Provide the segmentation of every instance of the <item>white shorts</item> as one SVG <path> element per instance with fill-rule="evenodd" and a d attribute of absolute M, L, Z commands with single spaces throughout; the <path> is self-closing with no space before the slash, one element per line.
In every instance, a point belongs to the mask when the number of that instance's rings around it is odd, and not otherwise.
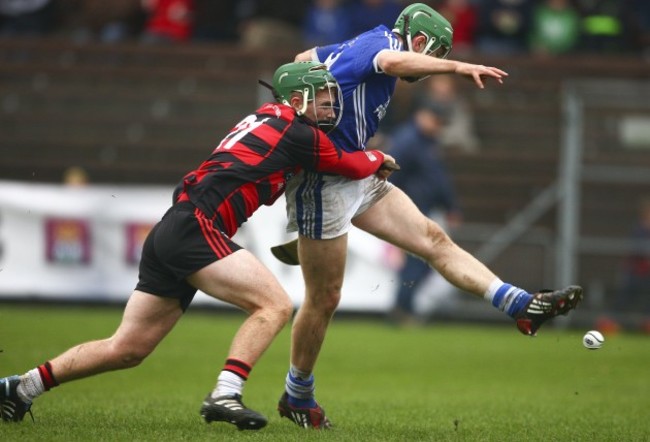
<path fill-rule="evenodd" d="M 393 188 L 392 184 L 373 175 L 361 180 L 353 180 L 337 175 L 326 175 L 302 171 L 288 181 L 286 193 L 288 224 L 287 232 L 298 232 L 302 235 L 314 239 L 332 239 L 347 233 L 352 225 L 351 220 L 362 213 L 382 198 Z"/>

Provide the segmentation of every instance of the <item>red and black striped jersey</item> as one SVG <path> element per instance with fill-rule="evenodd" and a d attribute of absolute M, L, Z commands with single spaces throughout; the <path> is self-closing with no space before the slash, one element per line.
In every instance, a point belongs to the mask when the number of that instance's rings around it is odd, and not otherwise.
<path fill-rule="evenodd" d="M 380 151 L 358 151 L 349 153 L 335 147 L 324 132 L 307 120 L 296 115 L 292 107 L 277 103 L 267 103 L 237 124 L 198 168 L 185 176 L 174 193 L 176 202 L 190 201 L 219 227 L 226 235 L 232 236 L 240 225 L 247 220 L 260 205 L 272 205 L 284 191 L 287 181 L 302 168 L 311 171 L 339 174 L 354 179 L 366 178 L 376 172 L 383 162 L 384 156 Z"/>

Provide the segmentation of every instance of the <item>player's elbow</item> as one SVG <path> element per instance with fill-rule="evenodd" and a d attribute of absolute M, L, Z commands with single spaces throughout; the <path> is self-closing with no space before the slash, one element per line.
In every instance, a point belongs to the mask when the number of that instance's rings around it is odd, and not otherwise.
<path fill-rule="evenodd" d="M 400 76 L 404 65 L 403 61 L 400 56 L 401 54 L 397 52 L 393 51 L 385 51 L 380 53 L 377 60 L 377 63 L 379 67 L 385 74 L 393 76 Z"/>
<path fill-rule="evenodd" d="M 299 62 L 312 61 L 312 49 L 309 49 L 296 55 L 294 59 L 294 62 Z"/>

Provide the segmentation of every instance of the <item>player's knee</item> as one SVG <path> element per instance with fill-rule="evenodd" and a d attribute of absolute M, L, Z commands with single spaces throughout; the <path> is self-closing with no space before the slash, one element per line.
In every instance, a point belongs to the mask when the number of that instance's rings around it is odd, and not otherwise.
<path fill-rule="evenodd" d="M 123 355 L 122 360 L 122 365 L 126 368 L 130 368 L 135 367 L 141 364 L 144 360 L 148 354 L 145 355 L 137 353 L 131 353 Z"/>
<path fill-rule="evenodd" d="M 427 223 L 425 246 L 424 244 L 424 250 L 422 254 L 418 254 L 422 258 L 429 262 L 434 261 L 439 257 L 445 254 L 446 250 L 453 246 L 453 242 L 447 233 L 437 224 L 431 221 Z"/>
<path fill-rule="evenodd" d="M 118 345 L 113 345 L 113 359 L 120 368 L 130 368 L 135 367 L 141 364 L 151 352 L 151 350 L 142 346 L 126 345 Z"/>
<path fill-rule="evenodd" d="M 339 304 L 341 298 L 341 294 L 340 287 L 331 287 L 324 295 L 319 297 L 319 300 L 317 304 L 319 308 L 324 314 L 329 315 L 333 314 Z"/>
<path fill-rule="evenodd" d="M 286 296 L 278 296 L 273 298 L 272 302 L 266 302 L 255 307 L 256 308 L 249 309 L 249 313 L 256 315 L 261 320 L 265 322 L 272 323 L 282 326 L 289 322 L 293 313 L 294 307 L 289 297 L 285 295 Z"/>
<path fill-rule="evenodd" d="M 437 224 L 431 221 L 427 223 L 427 229 L 426 234 L 428 242 L 435 247 L 447 246 L 451 244 L 451 239 L 443 229 Z"/>
<path fill-rule="evenodd" d="M 286 299 L 279 303 L 275 308 L 277 317 L 279 322 L 280 322 L 284 325 L 290 321 L 294 311 L 294 306 L 290 299 L 287 296 Z"/>
<path fill-rule="evenodd" d="M 329 314 L 331 316 L 339 305 L 340 297 L 341 296 L 336 296 L 338 297 L 330 297 L 324 304 L 324 308 Z"/>

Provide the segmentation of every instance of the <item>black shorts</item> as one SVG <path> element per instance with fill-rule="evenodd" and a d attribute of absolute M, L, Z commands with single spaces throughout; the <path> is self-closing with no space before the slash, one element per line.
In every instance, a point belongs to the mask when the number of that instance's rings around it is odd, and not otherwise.
<path fill-rule="evenodd" d="M 135 289 L 157 296 L 179 299 L 182 309 L 186 310 L 193 298 L 197 289 L 189 284 L 185 279 L 190 275 L 210 264 L 229 255 L 242 248 L 232 240 L 190 203 L 179 203 L 171 207 L 163 217 L 153 228 L 144 242 L 139 268 L 139 281 Z"/>

